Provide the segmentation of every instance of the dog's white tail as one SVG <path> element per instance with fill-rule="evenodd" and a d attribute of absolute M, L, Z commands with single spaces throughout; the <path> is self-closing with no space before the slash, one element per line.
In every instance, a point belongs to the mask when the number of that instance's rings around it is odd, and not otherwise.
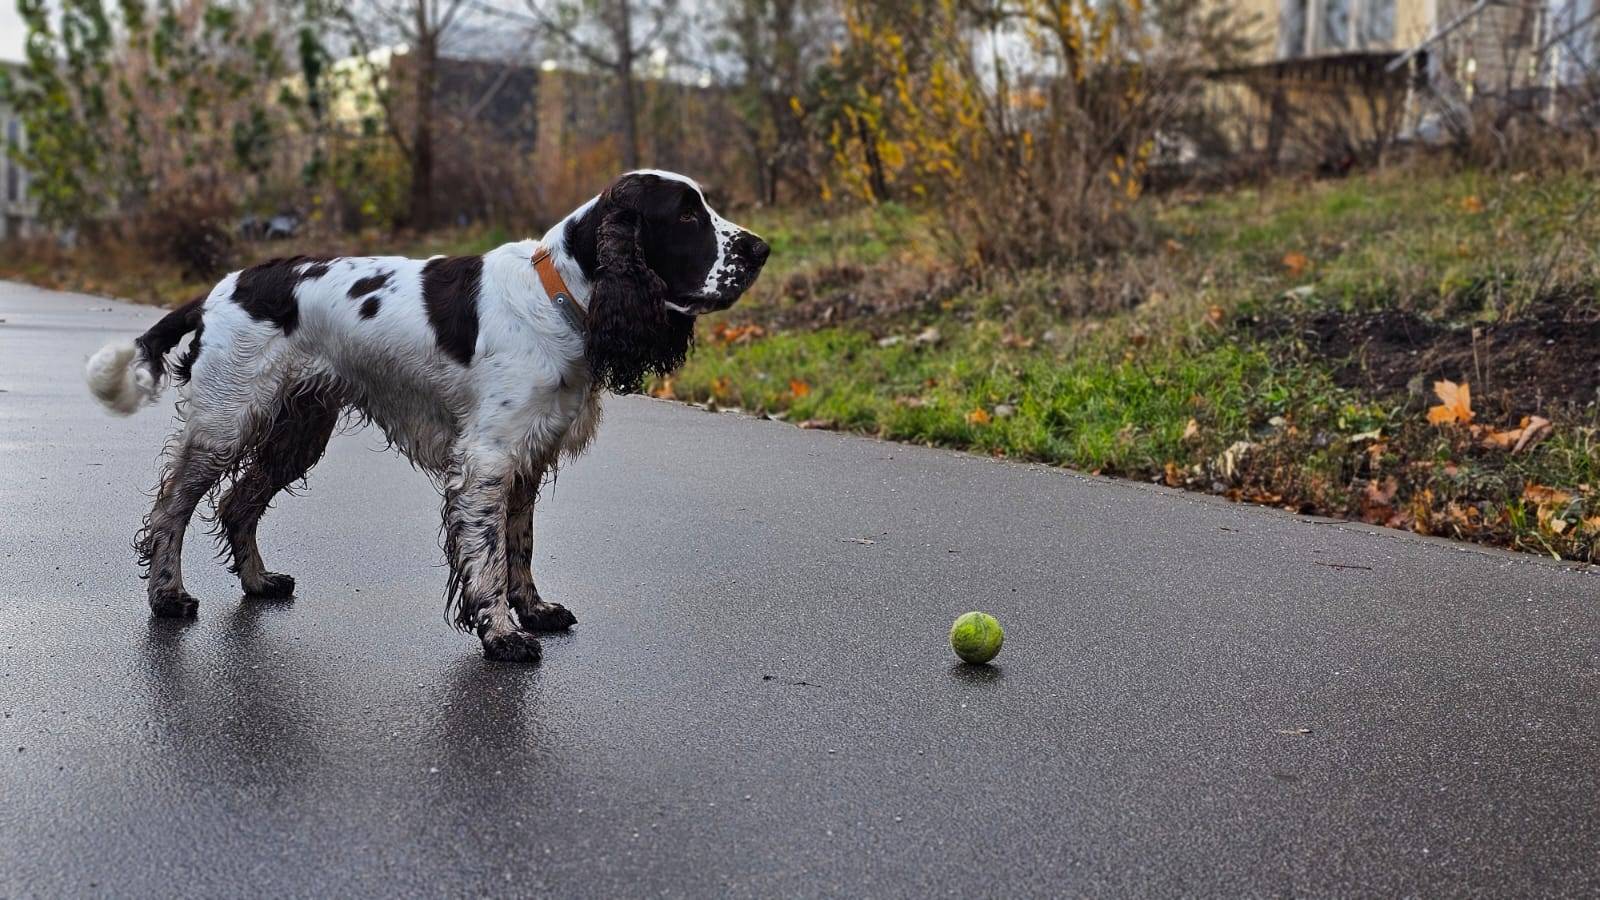
<path fill-rule="evenodd" d="M 132 339 L 108 344 L 89 358 L 85 368 L 85 377 L 91 392 L 99 402 L 114 414 L 127 416 L 152 403 L 160 396 L 161 386 L 141 348 Z"/>
<path fill-rule="evenodd" d="M 137 339 L 108 344 L 90 358 L 85 366 L 85 377 L 92 394 L 112 413 L 127 416 L 156 401 L 161 394 L 166 370 L 165 355 L 175 347 L 184 335 L 200 329 L 205 297 L 201 296 L 170 312 Z M 184 379 L 192 359 L 179 366 L 179 379 Z M 198 345 L 191 346 L 191 358 Z"/>

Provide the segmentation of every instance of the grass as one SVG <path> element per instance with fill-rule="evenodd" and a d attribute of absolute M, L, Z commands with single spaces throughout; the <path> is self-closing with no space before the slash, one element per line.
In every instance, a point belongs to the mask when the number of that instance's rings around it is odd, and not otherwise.
<path fill-rule="evenodd" d="M 1591 401 L 1499 412 L 1548 415 L 1555 428 L 1531 453 L 1496 451 L 1466 428 L 1431 425 L 1425 417 L 1431 398 L 1407 391 L 1371 391 L 1340 376 L 1349 360 L 1317 355 L 1292 326 L 1311 316 L 1354 317 L 1405 309 L 1430 321 L 1467 328 L 1514 321 L 1534 308 L 1594 316 L 1600 217 L 1573 218 L 1589 197 L 1590 179 L 1578 174 L 1491 176 L 1480 172 L 1428 173 L 1418 169 L 1323 183 L 1288 183 L 1193 198 L 1173 198 L 1153 216 L 1149 248 L 1090 266 L 1027 273 L 931 299 L 906 313 L 793 321 L 804 304 L 849 307 L 828 297 L 797 299 L 791 289 L 810 275 L 848 264 L 894 270 L 933 264 L 936 214 L 897 209 L 855 213 L 836 230 L 797 214 L 777 219 L 774 269 L 728 321 L 768 325 L 764 336 L 714 325 L 687 366 L 656 392 L 833 428 L 1225 493 L 1238 498 L 1582 560 L 1600 560 L 1600 408 Z M 1250 329 L 1240 322 L 1289 322 L 1289 328 Z M 1515 370 L 1495 372 L 1498 385 L 1519 377 Z"/>

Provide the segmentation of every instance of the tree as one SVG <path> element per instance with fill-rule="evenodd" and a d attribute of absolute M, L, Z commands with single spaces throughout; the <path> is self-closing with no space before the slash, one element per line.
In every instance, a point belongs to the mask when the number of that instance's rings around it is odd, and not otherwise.
<path fill-rule="evenodd" d="M 293 31 L 308 13 L 297 3 L 250 0 L 230 3 L 178 0 L 104 2 L 100 0 L 19 0 L 18 9 L 27 30 L 27 59 L 18 76 L 0 78 L 0 98 L 16 109 L 29 135 L 28 146 L 8 150 L 28 170 L 43 220 L 62 226 L 85 225 L 113 207 L 126 217 L 135 217 L 155 206 L 179 204 L 224 206 L 266 174 L 287 123 L 272 94 L 289 70 L 275 35 Z"/>
<path fill-rule="evenodd" d="M 819 74 L 814 114 L 834 155 L 833 174 L 846 189 L 871 200 L 884 200 L 891 192 L 936 197 L 951 208 L 948 250 L 963 267 L 1015 269 L 1075 260 L 1122 247 L 1136 235 L 1132 213 L 1162 143 L 1178 139 L 1181 114 L 1194 107 L 1203 88 L 1203 73 L 1236 58 L 1247 46 L 1242 17 L 1231 5 L 1201 0 L 909 0 L 894 3 L 842 0 L 847 38 Z"/>
<path fill-rule="evenodd" d="M 466 0 L 366 0 L 360 4 L 339 5 L 341 21 L 346 35 L 365 61 L 391 137 L 411 169 L 407 223 L 413 228 L 426 229 L 435 223 L 434 182 L 436 122 L 435 111 L 441 49 L 460 20 Z M 396 74 L 393 55 L 380 61 L 379 48 L 403 43 L 407 51 L 399 71 L 406 82 L 397 94 L 392 80 Z"/>
<path fill-rule="evenodd" d="M 731 57 L 733 97 L 741 118 L 742 132 L 755 165 L 757 195 L 769 205 L 778 201 L 779 181 L 787 180 L 798 189 L 814 191 L 816 186 L 807 157 L 810 143 L 803 107 L 797 96 L 825 58 L 829 39 L 836 36 L 841 23 L 833 4 L 825 0 L 721 0 L 719 48 Z"/>
<path fill-rule="evenodd" d="M 639 60 L 655 49 L 661 48 L 675 36 L 673 26 L 680 23 L 678 0 L 526 0 L 529 11 L 537 24 L 585 62 L 615 79 L 619 97 L 618 110 L 624 166 L 632 170 L 640 167 L 639 111 L 636 78 Z"/>

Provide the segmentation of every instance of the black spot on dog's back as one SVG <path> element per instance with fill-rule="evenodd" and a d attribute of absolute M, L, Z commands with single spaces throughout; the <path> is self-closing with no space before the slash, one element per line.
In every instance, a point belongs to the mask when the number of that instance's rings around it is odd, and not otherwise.
<path fill-rule="evenodd" d="M 282 330 L 285 335 L 292 334 L 298 324 L 298 305 L 295 295 L 295 287 L 303 280 L 319 278 L 328 272 L 328 260 L 302 256 L 271 260 L 244 270 L 238 276 L 232 299 L 254 319 L 271 322 Z"/>
<path fill-rule="evenodd" d="M 348 297 L 354 299 L 377 290 L 389 282 L 390 275 L 387 271 L 358 280 L 349 288 Z"/>
<path fill-rule="evenodd" d="M 422 272 L 423 302 L 440 350 L 464 366 L 469 365 L 474 354 L 478 331 L 477 303 L 480 291 L 483 261 L 481 256 L 435 258 L 426 264 Z"/>
<path fill-rule="evenodd" d="M 367 298 L 362 304 L 359 310 L 359 315 L 364 319 L 370 319 L 376 316 L 380 308 L 380 299 L 375 296 Z"/>

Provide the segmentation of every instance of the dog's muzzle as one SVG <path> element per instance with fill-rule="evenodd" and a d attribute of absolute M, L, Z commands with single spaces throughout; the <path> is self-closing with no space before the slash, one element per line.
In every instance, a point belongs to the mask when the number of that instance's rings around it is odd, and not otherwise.
<path fill-rule="evenodd" d="M 770 246 L 754 234 L 742 231 L 729 242 L 726 258 L 722 266 L 715 274 L 716 286 L 710 294 L 684 298 L 680 303 L 684 311 L 696 316 L 729 308 L 753 285 L 770 254 Z"/>

